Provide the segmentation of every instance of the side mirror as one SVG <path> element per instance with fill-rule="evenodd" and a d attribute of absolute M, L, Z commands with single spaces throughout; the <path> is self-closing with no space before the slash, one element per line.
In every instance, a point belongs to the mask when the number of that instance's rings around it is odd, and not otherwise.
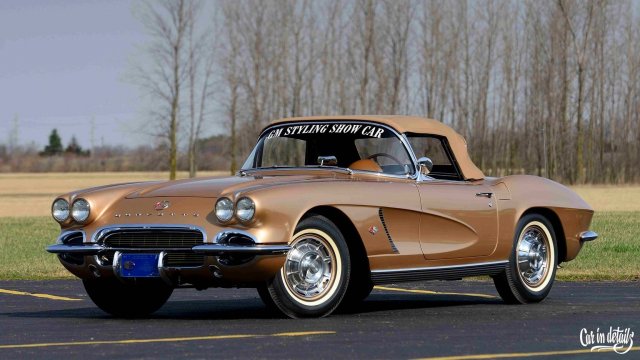
<path fill-rule="evenodd" d="M 418 159 L 418 165 L 420 173 L 424 175 L 427 175 L 432 171 L 433 167 L 433 163 L 431 159 L 427 157 L 422 157 Z"/>
<path fill-rule="evenodd" d="M 320 166 L 337 166 L 337 158 L 334 156 L 318 156 L 317 161 Z"/>

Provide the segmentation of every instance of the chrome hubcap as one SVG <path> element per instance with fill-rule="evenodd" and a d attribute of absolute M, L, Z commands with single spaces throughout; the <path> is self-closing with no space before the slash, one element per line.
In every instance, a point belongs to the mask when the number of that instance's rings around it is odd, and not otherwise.
<path fill-rule="evenodd" d="M 521 277 L 527 285 L 534 287 L 542 283 L 547 275 L 549 259 L 548 248 L 548 240 L 543 230 L 536 226 L 532 226 L 525 231 L 521 237 L 518 244 L 517 251 L 518 269 Z"/>
<path fill-rule="evenodd" d="M 319 297 L 323 295 L 333 282 L 333 278 L 335 263 L 335 257 L 330 247 L 323 238 L 310 234 L 304 235 L 294 242 L 291 249 L 288 253 L 284 268 L 286 284 L 295 295 L 305 300 L 311 300 Z"/>

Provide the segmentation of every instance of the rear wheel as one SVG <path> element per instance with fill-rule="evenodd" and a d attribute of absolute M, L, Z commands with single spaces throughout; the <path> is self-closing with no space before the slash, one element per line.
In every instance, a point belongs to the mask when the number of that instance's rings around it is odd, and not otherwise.
<path fill-rule="evenodd" d="M 172 294 L 173 288 L 158 280 L 140 281 L 134 284 L 124 284 L 115 279 L 94 279 L 90 280 L 83 280 L 84 287 L 92 301 L 102 310 L 116 317 L 135 318 L 148 316 L 163 306 Z"/>
<path fill-rule="evenodd" d="M 513 304 L 539 302 L 544 300 L 550 291 L 554 281 L 558 261 L 558 257 L 555 234 L 552 226 L 546 218 L 538 214 L 530 214 L 523 217 L 518 223 L 514 239 L 514 246 L 507 267 L 504 272 L 494 277 L 494 282 L 497 290 L 505 302 Z"/>
<path fill-rule="evenodd" d="M 283 268 L 267 285 L 268 293 L 276 308 L 286 315 L 293 318 L 304 317 L 322 317 L 331 314 L 341 302 L 345 294 L 351 273 L 351 265 L 349 255 L 349 251 L 343 236 L 336 226 L 327 218 L 320 216 L 312 216 L 301 221 L 290 244 L 292 248 L 288 253 Z"/>

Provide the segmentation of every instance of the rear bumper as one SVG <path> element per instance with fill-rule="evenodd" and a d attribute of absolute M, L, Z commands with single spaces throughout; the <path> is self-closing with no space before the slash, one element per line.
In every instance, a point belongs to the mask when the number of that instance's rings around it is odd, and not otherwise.
<path fill-rule="evenodd" d="M 579 234 L 579 239 L 581 242 L 592 241 L 597 239 L 598 238 L 598 234 L 592 231 L 584 231 Z"/>

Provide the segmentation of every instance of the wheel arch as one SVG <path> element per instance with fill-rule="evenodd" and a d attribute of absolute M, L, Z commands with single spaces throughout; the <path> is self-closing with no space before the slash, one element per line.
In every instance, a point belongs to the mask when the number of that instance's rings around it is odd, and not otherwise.
<path fill-rule="evenodd" d="M 366 250 L 363 241 L 351 219 L 342 211 L 334 207 L 325 205 L 312 208 L 306 211 L 299 221 L 312 216 L 317 215 L 325 217 L 334 223 L 342 233 L 349 249 L 352 266 L 352 272 L 356 271 L 363 275 L 370 277 L 370 267 Z"/>
<path fill-rule="evenodd" d="M 566 239 L 562 223 L 558 215 L 551 209 L 543 207 L 532 207 L 523 212 L 519 219 L 521 219 L 525 216 L 531 214 L 536 214 L 540 215 L 544 217 L 551 223 L 556 239 L 558 250 L 558 263 L 564 262 L 566 260 L 567 252 L 567 246 Z"/>

